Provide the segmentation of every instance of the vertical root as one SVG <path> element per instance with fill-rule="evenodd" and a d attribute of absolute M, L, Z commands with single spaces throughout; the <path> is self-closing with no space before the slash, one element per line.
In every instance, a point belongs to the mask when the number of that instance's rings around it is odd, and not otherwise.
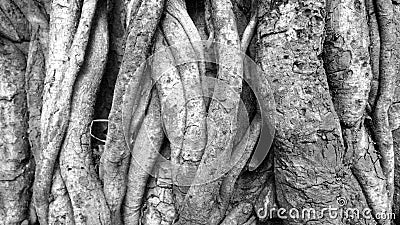
<path fill-rule="evenodd" d="M 348 147 L 348 151 L 354 151 L 352 171 L 361 187 L 361 188 L 365 195 L 368 205 L 372 210 L 372 214 L 380 224 L 386 224 L 390 221 L 381 218 L 377 218 L 376 215 L 381 215 L 390 211 L 387 207 L 388 198 L 385 179 L 383 175 L 382 170 L 379 164 L 379 159 L 375 151 L 373 143 L 362 122 L 358 126 L 350 129 L 343 129 L 343 135 Z"/>
<path fill-rule="evenodd" d="M 181 77 L 185 99 L 186 113 L 186 117 L 184 138 L 181 151 L 178 160 L 178 164 L 173 176 L 175 188 L 174 190 L 176 197 L 176 205 L 179 207 L 195 175 L 199 163 L 203 154 L 206 141 L 206 111 L 203 93 L 202 92 L 201 80 L 205 73 L 204 62 L 196 62 L 201 59 L 204 54 L 200 41 L 200 35 L 185 9 L 182 5 L 179 0 L 169 0 L 167 3 L 167 14 L 162 23 L 162 27 L 168 44 L 172 46 L 171 50 Z"/>
<path fill-rule="evenodd" d="M 249 160 L 251 155 L 258 140 L 260 133 L 262 124 L 261 123 L 261 119 L 259 114 L 256 115 L 252 122 L 248 128 L 246 133 L 238 144 L 234 148 L 231 160 L 234 164 L 232 168 L 223 178 L 220 190 L 221 200 L 221 206 L 226 210 L 229 202 L 231 198 L 237 180 L 240 174 Z"/>
<path fill-rule="evenodd" d="M 42 45 L 39 41 L 39 29 L 41 28 L 36 27 L 36 29 L 32 31 L 32 35 L 30 43 L 26 69 L 25 76 L 25 88 L 27 95 L 27 103 L 29 115 L 29 128 L 28 133 L 31 150 L 35 159 L 39 161 L 40 147 L 40 120 L 42 105 L 42 98 L 45 75 L 45 58 Z"/>
<path fill-rule="evenodd" d="M 363 3 L 357 10 L 353 1 L 333 1 L 328 3 L 327 36 L 324 46 L 324 63 L 335 109 L 342 125 L 343 137 L 347 147 L 347 152 L 355 157 L 352 163 L 352 171 L 365 195 L 368 204 L 372 209 L 373 216 L 388 211 L 387 205 L 388 201 L 385 182 L 382 178 L 381 169 L 379 165 L 375 164 L 374 149 L 369 142 L 370 138 L 364 127 L 364 114 L 368 101 L 369 96 L 371 99 L 370 85 L 373 78 L 376 68 L 370 66 L 376 56 L 372 55 L 371 61 L 366 61 L 369 57 L 369 53 L 376 54 L 375 44 L 376 42 L 366 35 L 368 30 L 367 23 L 364 16 L 364 12 L 371 13 L 372 8 L 365 8 Z M 374 26 L 373 15 L 369 14 L 369 24 Z M 369 27 L 370 34 L 375 35 L 373 27 Z M 343 24 L 349 24 L 346 30 L 343 28 Z M 371 46 L 369 46 L 369 40 L 373 41 Z M 384 224 L 384 219 L 378 221 Z M 368 5 L 365 7 L 372 7 Z"/>
<path fill-rule="evenodd" d="M 142 221 L 141 221 L 143 225 L 169 225 L 173 223 L 177 217 L 177 211 L 174 206 L 174 200 L 172 186 L 172 181 L 170 163 L 166 163 L 160 157 L 153 170 L 155 175 L 156 176 L 151 178 L 147 186 L 147 191 L 145 204 L 143 206 L 143 212 Z M 170 160 L 170 146 L 165 143 L 161 150 L 162 155 L 165 159 Z"/>
<path fill-rule="evenodd" d="M 84 62 L 74 85 L 74 90 L 71 105 L 71 117 L 63 143 L 60 155 L 60 160 L 61 174 L 66 186 L 72 205 L 75 224 L 110 224 L 110 213 L 103 194 L 101 185 L 93 166 L 89 129 L 92 119 L 96 95 L 105 66 L 108 50 L 108 31 L 106 6 L 103 1 L 97 8 L 98 10 L 94 19 L 92 32 L 90 36 Z M 83 200 L 86 204 L 80 204 Z"/>
<path fill-rule="evenodd" d="M 122 118 L 123 102 L 123 97 L 126 92 L 127 83 L 132 82 L 131 88 L 134 90 L 140 90 L 139 86 L 143 75 L 137 71 L 139 67 L 145 60 L 150 48 L 151 42 L 161 15 L 164 2 L 163 0 L 144 0 L 139 7 L 136 14 L 131 16 L 127 34 L 125 50 L 115 87 L 112 105 L 109 120 L 108 133 L 104 152 L 101 158 L 100 165 L 101 175 L 104 185 L 104 193 L 112 215 L 112 223 L 117 225 L 122 223 L 121 212 L 120 213 L 121 206 L 126 190 L 126 178 L 129 161 L 129 151 L 124 134 L 124 126 Z M 136 93 L 133 96 L 138 98 L 140 95 Z M 138 125 L 135 129 L 139 129 Z M 130 132 L 138 132 L 133 130 Z"/>
<path fill-rule="evenodd" d="M 159 99 L 155 91 L 153 91 L 152 99 L 147 113 L 139 131 L 131 153 L 132 154 L 128 175 L 127 189 L 123 207 L 124 224 L 131 225 L 135 225 L 140 224 L 140 217 L 142 202 L 146 188 L 147 181 L 159 154 L 159 152 L 164 136 L 161 123 L 160 106 Z"/>
<path fill-rule="evenodd" d="M 54 172 L 52 183 L 51 192 L 51 196 L 52 200 L 49 204 L 49 224 L 56 224 L 75 225 L 73 212 L 72 207 L 71 200 L 69 196 L 64 182 L 61 176 L 59 166 L 57 165 Z M 31 220 L 32 224 L 35 223 Z"/>
<path fill-rule="evenodd" d="M 97 2 L 96 0 L 85 0 L 82 9 L 82 13 L 76 33 L 73 36 L 72 28 L 67 24 L 65 30 L 62 28 L 58 31 L 57 24 L 66 22 L 70 25 L 75 22 L 73 18 L 76 18 L 76 12 L 72 11 L 77 7 L 72 3 L 65 8 L 63 4 L 56 1 L 53 2 L 53 14 L 52 29 L 50 32 L 50 37 L 55 39 L 59 38 L 56 33 L 61 31 L 67 33 L 71 36 L 61 38 L 61 43 L 52 43 L 49 58 L 60 56 L 62 59 L 65 55 L 59 56 L 56 54 L 63 54 L 69 51 L 69 59 L 65 62 L 61 61 L 61 68 L 54 67 L 57 65 L 49 65 L 46 77 L 46 82 L 41 120 L 42 125 L 41 130 L 41 143 L 42 149 L 36 171 L 35 178 L 33 198 L 40 223 L 44 225 L 48 224 L 48 195 L 50 191 L 51 181 L 53 174 L 54 165 L 59 153 L 63 139 L 67 129 L 70 116 L 70 104 L 73 92 L 73 87 L 79 70 L 84 60 L 85 52 L 89 37 L 90 30 Z M 53 46 L 59 44 L 63 47 L 68 45 L 72 41 L 71 47 L 64 49 L 66 52 L 54 52 L 59 46 Z M 64 16 L 59 17 L 58 13 Z M 73 16 L 72 20 L 69 16 Z"/>
<path fill-rule="evenodd" d="M 331 94 L 335 109 L 342 124 L 347 127 L 353 126 L 362 119 L 367 102 L 372 76 L 370 67 L 368 46 L 369 40 L 367 33 L 368 29 L 365 17 L 365 6 L 361 3 L 360 10 L 356 8 L 354 1 L 328 1 L 327 9 L 328 13 L 327 18 L 326 33 L 326 39 L 324 45 L 324 66 L 326 71 Z M 344 29 L 343 24 L 349 24 Z"/>
<path fill-rule="evenodd" d="M 162 33 L 158 30 L 155 40 L 155 54 L 153 58 L 152 69 L 152 77 L 156 84 L 161 104 L 161 113 L 166 135 L 171 144 L 171 160 L 173 164 L 178 163 L 178 157 L 181 152 L 185 127 L 186 117 L 185 96 L 182 81 L 178 71 L 175 67 L 173 55 L 168 47 L 167 49 L 167 44 Z"/>
<path fill-rule="evenodd" d="M 18 224 L 27 219 L 30 194 L 28 189 L 31 185 L 33 172 L 33 163 L 29 150 L 28 136 L 26 132 L 28 128 L 27 107 L 25 88 L 25 79 L 24 79 L 26 63 L 24 55 L 12 42 L 0 37 L 0 84 L 1 88 L 0 95 L 0 175 L 0 223 L 5 224 Z"/>
<path fill-rule="evenodd" d="M 216 40 L 219 43 L 217 47 L 218 62 L 220 63 L 218 71 L 218 82 L 215 86 L 213 97 L 210 106 L 207 121 L 207 145 L 194 182 L 201 185 L 191 186 L 185 199 L 183 204 L 178 223 L 183 224 L 189 222 L 195 224 L 215 224 L 219 223 L 225 213 L 219 210 L 217 195 L 218 195 L 221 181 L 218 175 L 226 168 L 227 160 L 232 150 L 233 140 L 236 133 L 236 122 L 242 84 L 243 66 L 243 60 L 240 54 L 240 42 L 234 14 L 232 10 L 232 3 L 228 0 L 212 0 L 211 4 Z M 223 106 L 220 102 L 224 102 Z"/>
<path fill-rule="evenodd" d="M 378 22 L 377 22 L 375 6 L 373 0 L 366 0 L 365 2 L 368 22 L 370 46 L 369 47 L 370 63 L 372 71 L 373 78 L 371 81 L 369 96 L 369 100 L 368 101 L 371 108 L 373 109 L 375 106 L 379 83 L 379 74 L 380 46 L 380 42 Z"/>
<path fill-rule="evenodd" d="M 395 68 L 392 61 L 393 57 L 392 49 L 393 49 L 395 41 L 394 25 L 393 20 L 393 6 L 391 0 L 376 0 L 377 18 L 379 26 L 380 42 L 381 46 L 380 50 L 379 67 L 379 86 L 376 103 L 373 114 L 374 130 L 375 137 L 381 157 L 381 165 L 386 179 L 388 192 L 389 196 L 388 207 L 391 208 L 394 190 L 394 160 L 393 139 L 388 120 L 388 111 L 393 98 L 396 77 Z"/>

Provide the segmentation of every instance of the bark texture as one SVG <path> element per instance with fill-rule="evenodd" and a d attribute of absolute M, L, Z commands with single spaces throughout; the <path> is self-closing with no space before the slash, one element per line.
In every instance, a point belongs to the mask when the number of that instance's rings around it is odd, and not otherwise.
<path fill-rule="evenodd" d="M 400 70 L 400 2 L 396 0 L 211 0 L 118 0 L 112 1 L 82 0 L 0 0 L 0 225 L 61 224 L 207 225 L 306 224 L 395 224 L 399 222 L 400 158 L 400 81 L 397 77 Z"/>

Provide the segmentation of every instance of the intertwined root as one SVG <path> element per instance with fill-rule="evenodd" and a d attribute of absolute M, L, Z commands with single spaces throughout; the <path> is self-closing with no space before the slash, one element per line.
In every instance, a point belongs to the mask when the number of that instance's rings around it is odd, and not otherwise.
<path fill-rule="evenodd" d="M 147 113 L 139 130 L 131 152 L 132 155 L 128 175 L 127 188 L 123 208 L 123 212 L 124 224 L 132 224 L 133 225 L 140 224 L 142 202 L 143 202 L 148 180 L 158 157 L 161 146 L 164 140 L 164 134 L 162 128 L 159 99 L 156 91 L 154 89 L 152 97 Z"/>
<path fill-rule="evenodd" d="M 143 77 L 138 68 L 144 62 L 151 45 L 151 41 L 162 13 L 164 2 L 163 0 L 151 0 L 143 1 L 138 8 L 136 14 L 128 18 L 130 21 L 127 34 L 125 50 L 115 87 L 112 106 L 109 118 L 109 123 L 106 145 L 100 164 L 101 176 L 104 186 L 103 190 L 112 216 L 112 224 L 122 224 L 121 211 L 121 205 L 123 201 L 126 189 L 126 175 L 128 170 L 130 153 L 124 135 L 124 127 L 122 115 L 123 97 L 126 92 L 126 83 L 132 82 L 131 89 L 137 91 L 133 97 L 139 99 L 139 85 Z M 133 119 L 143 118 L 144 112 L 142 111 Z M 140 123 L 137 123 L 132 132 L 137 132 Z M 132 119 L 127 118 L 129 122 Z"/>
<path fill-rule="evenodd" d="M 176 205 L 178 208 L 183 201 L 185 195 L 193 180 L 204 151 L 206 140 L 206 108 L 202 91 L 201 79 L 204 79 L 205 74 L 204 51 L 199 32 L 190 17 L 186 10 L 184 2 L 179 0 L 168 0 L 166 8 L 166 15 L 162 22 L 162 27 L 166 40 L 171 47 L 172 54 L 182 82 L 184 97 L 184 104 L 185 110 L 183 110 L 185 123 L 182 146 L 180 151 L 176 156 L 176 167 L 173 172 L 173 177 L 175 186 L 174 191 L 176 199 Z"/>
<path fill-rule="evenodd" d="M 85 54 L 86 47 L 89 41 L 90 30 L 97 4 L 96 0 L 85 1 L 82 7 L 82 16 L 80 17 L 78 26 L 75 31 L 74 29 L 78 14 L 73 10 L 77 8 L 76 2 L 68 4 L 67 8 L 55 1 L 52 13 L 59 13 L 67 17 L 66 21 L 61 17 L 53 17 L 60 20 L 59 23 L 65 25 L 65 27 L 51 27 L 49 37 L 56 39 L 49 48 L 49 57 L 55 61 L 49 61 L 45 82 L 47 82 L 44 88 L 43 107 L 41 118 L 41 145 L 42 149 L 38 163 L 36 168 L 33 197 L 35 206 L 40 224 L 48 224 L 48 218 L 49 196 L 55 163 L 59 154 L 63 140 L 67 131 L 70 115 L 70 103 L 72 98 L 74 85 L 80 69 L 83 63 Z M 66 36 L 58 40 L 57 32 L 65 32 Z M 60 53 L 57 51 L 59 47 L 63 48 Z M 65 60 L 66 55 L 69 60 Z"/>
<path fill-rule="evenodd" d="M 18 1 L 2 0 L 0 7 L 0 79 L 8 87 L 1 89 L 0 110 L 11 116 L 0 122 L 2 135 L 15 143 L 0 141 L 12 153 L 0 166 L 0 200 L 7 198 L 6 204 L 0 207 L 0 222 L 26 224 L 29 195 L 27 191 L 32 179 L 33 164 L 29 154 L 27 139 L 31 142 L 31 151 L 37 163 L 30 222 L 74 224 L 252 224 L 267 220 L 269 209 L 276 207 L 310 207 L 320 209 L 341 204 L 335 200 L 339 195 L 351 201 L 343 207 L 370 208 L 375 217 L 365 223 L 389 224 L 389 220 L 379 219 L 376 215 L 391 212 L 393 192 L 394 158 L 392 131 L 400 127 L 399 102 L 392 104 L 397 66 L 392 63 L 400 57 L 393 30 L 398 21 L 398 5 L 387 0 L 361 2 L 350 0 L 308 1 L 252 1 L 251 8 L 241 14 L 235 11 L 244 4 L 228 0 L 205 0 L 205 24 L 210 35 L 204 45 L 192 18 L 183 0 L 116 0 L 112 24 L 119 23 L 118 28 L 112 27 L 110 55 L 108 48 L 108 2 L 92 0 L 69 1 L 53 0 L 50 24 L 38 1 Z M 96 93 L 107 62 L 108 72 L 118 74 L 109 122 L 105 151 L 101 156 L 99 179 L 93 164 L 91 141 L 89 133 Z M 255 170 L 264 158 L 258 159 L 255 147 L 264 127 L 263 120 L 277 120 L 269 129 L 277 128 L 274 154 L 270 153 L 266 168 Z M 243 76 L 256 93 L 259 105 L 253 107 L 249 122 L 241 100 Z M 258 35 L 257 59 L 262 69 L 255 69 L 252 60 L 243 58 L 256 30 Z M 206 59 L 218 63 L 217 79 L 211 81 L 206 76 Z M 344 222 L 343 218 L 321 218 L 320 223 L 334 224 Z M 236 21 L 240 16 L 250 19 L 246 27 Z M 126 35 L 116 34 L 119 28 L 126 30 Z M 19 133 L 25 138 L 15 138 L 11 131 Z M 49 0 L 43 0 L 44 8 L 49 9 Z M 294 219 L 294 223 L 309 222 L 302 219 Z M 23 49 L 30 40 L 29 49 Z"/>
<path fill-rule="evenodd" d="M 375 150 L 371 140 L 370 135 L 365 128 L 364 123 L 364 118 L 369 97 L 372 98 L 370 84 L 373 84 L 373 77 L 375 66 L 370 67 L 369 55 L 370 39 L 368 35 L 368 26 L 365 14 L 367 11 L 363 3 L 357 9 L 352 1 L 330 1 L 327 6 L 328 12 L 326 27 L 327 33 L 324 48 L 324 63 L 331 92 L 332 100 L 342 126 L 343 137 L 347 151 L 353 159 L 344 159 L 351 160 L 352 170 L 366 196 L 367 202 L 372 209 L 374 215 L 381 213 L 390 212 L 390 206 L 387 205 L 389 198 L 388 191 L 386 188 L 386 183 L 381 170 L 381 166 L 376 163 L 377 158 L 374 154 Z M 343 24 L 349 25 L 343 28 Z"/>

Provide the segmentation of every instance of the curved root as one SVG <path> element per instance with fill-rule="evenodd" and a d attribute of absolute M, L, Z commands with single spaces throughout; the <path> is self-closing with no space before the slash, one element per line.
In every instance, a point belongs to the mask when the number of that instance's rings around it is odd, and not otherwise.
<path fill-rule="evenodd" d="M 73 91 L 73 87 L 79 70 L 83 63 L 90 30 L 97 2 L 96 0 L 86 0 L 82 7 L 82 13 L 76 33 L 73 36 L 72 28 L 67 26 L 69 22 L 73 23 L 77 12 L 72 12 L 72 16 L 68 10 L 74 10 L 76 6 L 73 2 L 66 7 L 62 4 L 56 1 L 53 2 L 53 15 L 58 15 L 53 17 L 59 19 L 59 21 L 53 21 L 54 25 L 58 23 L 67 23 L 66 27 L 60 29 L 72 36 L 61 38 L 60 43 L 51 42 L 49 57 L 50 59 L 60 57 L 61 62 L 58 62 L 59 68 L 49 62 L 46 78 L 46 83 L 43 100 L 43 108 L 41 118 L 42 127 L 41 128 L 41 140 L 42 151 L 40 155 L 40 159 L 37 165 L 33 190 L 33 197 L 39 222 L 44 225 L 48 224 L 48 195 L 50 191 L 51 181 L 53 175 L 54 165 L 67 129 L 70 116 L 70 103 Z M 61 46 L 54 46 L 59 43 L 63 48 L 68 45 L 72 38 L 73 40 L 71 46 L 61 53 L 55 52 L 57 48 Z M 61 32 L 54 26 L 50 31 L 50 38 L 58 39 L 57 32 Z M 70 53 L 69 58 L 66 62 L 62 61 L 66 54 L 67 50 L 68 49 Z M 60 56 L 56 54 L 65 54 Z M 62 17 L 59 14 L 66 17 Z"/>
<path fill-rule="evenodd" d="M 61 174 L 67 189 L 72 205 L 75 224 L 110 224 L 110 214 L 100 182 L 93 166 L 91 150 L 90 134 L 88 132 L 92 119 L 97 92 L 105 66 L 108 50 L 108 28 L 106 6 L 100 2 L 93 24 L 93 28 L 86 51 L 85 59 L 74 86 L 74 91 L 71 106 L 70 120 L 60 154 L 60 162 Z M 80 204 L 83 200 L 86 204 Z"/>
<path fill-rule="evenodd" d="M 139 7 L 135 16 L 130 21 L 124 54 L 115 87 L 112 105 L 109 117 L 109 121 L 108 132 L 105 149 L 100 161 L 101 178 L 104 184 L 103 190 L 112 215 L 112 223 L 117 225 L 122 223 L 121 213 L 120 211 L 126 189 L 126 175 L 128 170 L 129 158 L 129 151 L 124 134 L 124 127 L 122 115 L 123 105 L 123 98 L 127 91 L 125 86 L 131 81 L 131 89 L 138 91 L 131 96 L 140 99 L 139 88 L 143 75 L 138 69 L 143 62 L 144 62 L 150 48 L 151 42 L 161 15 L 164 2 L 163 0 L 144 0 Z M 139 128 L 140 122 L 130 131 L 135 134 Z"/>
<path fill-rule="evenodd" d="M 228 0 L 213 0 L 211 3 L 217 44 L 218 60 L 220 64 L 218 72 L 218 82 L 215 86 L 213 97 L 210 106 L 207 121 L 207 145 L 194 182 L 201 185 L 191 186 L 182 206 L 182 210 L 180 214 L 179 224 L 184 224 L 188 222 L 199 224 L 218 224 L 225 212 L 218 210 L 217 196 L 221 183 L 218 174 L 222 173 L 226 168 L 229 157 L 232 150 L 233 140 L 236 133 L 236 122 L 242 84 L 243 66 L 243 60 L 240 54 L 240 42 L 235 20 L 234 14 L 232 10 L 232 3 Z"/>
<path fill-rule="evenodd" d="M 200 36 L 192 21 L 187 22 L 190 17 L 177 0 L 171 0 L 167 2 L 167 14 L 164 19 L 162 24 L 165 37 L 169 45 L 172 46 L 171 50 L 181 77 L 185 99 L 186 113 L 185 132 L 181 151 L 178 157 L 178 165 L 176 169 L 173 173 L 174 185 L 177 185 L 175 190 L 177 207 L 182 202 L 188 188 L 193 180 L 203 153 L 206 142 L 206 109 L 202 91 L 201 80 L 204 75 L 204 70 L 199 67 L 204 66 L 204 62 L 200 65 L 196 60 L 203 60 L 198 57 L 198 54 L 204 54 L 203 50 L 195 49 L 200 47 Z M 184 24 L 179 21 L 186 21 Z M 177 16 L 180 20 L 176 19 Z"/>
<path fill-rule="evenodd" d="M 376 141 L 381 157 L 381 164 L 387 184 L 387 188 L 389 196 L 388 206 L 389 210 L 392 206 L 392 204 L 394 189 L 394 160 L 393 139 L 388 120 L 388 111 L 392 101 L 394 92 L 396 76 L 395 68 L 392 61 L 393 56 L 392 51 L 395 41 L 393 17 L 393 6 L 391 0 L 376 0 L 377 20 L 379 25 L 380 43 L 381 43 L 379 63 L 379 89 L 377 95 L 376 106 L 373 113 L 374 131 Z"/>
<path fill-rule="evenodd" d="M 152 99 L 146 116 L 139 131 L 131 153 L 132 154 L 128 175 L 127 189 L 123 209 L 124 224 L 131 225 L 140 224 L 140 211 L 146 188 L 147 181 L 159 154 L 159 153 L 164 136 L 161 123 L 160 106 L 159 99 L 155 91 L 153 91 Z"/>

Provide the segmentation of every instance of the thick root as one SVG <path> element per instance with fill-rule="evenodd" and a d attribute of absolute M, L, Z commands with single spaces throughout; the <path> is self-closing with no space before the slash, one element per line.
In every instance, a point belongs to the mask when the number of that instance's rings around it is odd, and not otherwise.
<path fill-rule="evenodd" d="M 240 54 L 240 42 L 235 19 L 232 9 L 232 3 L 228 0 L 215 0 L 211 2 L 216 40 L 218 44 L 217 48 L 218 62 L 220 63 L 218 73 L 218 81 L 215 85 L 213 97 L 210 106 L 207 121 L 207 145 L 194 182 L 202 185 L 191 186 L 183 204 L 178 224 L 185 224 L 189 222 L 193 224 L 216 224 L 220 222 L 225 213 L 219 210 L 217 196 L 221 184 L 221 180 L 219 176 L 226 169 L 232 150 L 234 137 L 236 133 L 236 122 L 242 84 L 243 66 L 243 60 Z"/>
<path fill-rule="evenodd" d="M 152 77 L 156 84 L 161 104 L 161 113 L 164 127 L 165 127 L 166 136 L 171 144 L 171 160 L 173 164 L 177 165 L 178 161 L 178 156 L 180 155 L 182 147 L 185 128 L 186 117 L 185 96 L 182 81 L 178 71 L 175 67 L 173 55 L 167 45 L 163 35 L 160 30 L 158 31 L 155 40 L 155 47 L 153 59 Z"/>
<path fill-rule="evenodd" d="M 369 48 L 370 58 L 370 63 L 372 71 L 373 78 L 371 82 L 369 96 L 369 100 L 368 100 L 371 110 L 375 107 L 376 102 L 376 98 L 378 90 L 379 82 L 380 46 L 381 46 L 379 34 L 379 29 L 376 14 L 376 12 L 373 0 L 366 0 L 365 3 L 367 15 L 369 31 L 369 36 L 370 44 Z"/>
<path fill-rule="evenodd" d="M 372 76 L 371 68 L 369 64 L 369 43 L 368 30 L 365 12 L 365 6 L 362 2 L 358 9 L 353 0 L 341 1 L 335 0 L 333 1 L 328 1 L 327 9 L 328 13 L 326 24 L 326 29 L 327 33 L 324 45 L 324 65 L 327 76 L 333 103 L 341 123 L 347 127 L 353 126 L 362 119 L 367 102 Z"/>
<path fill-rule="evenodd" d="M 379 90 L 377 94 L 376 106 L 373 113 L 374 132 L 379 152 L 381 156 L 381 160 L 380 160 L 384 175 L 386 178 L 388 193 L 389 195 L 388 208 L 392 208 L 392 202 L 394 190 L 394 160 L 393 139 L 388 120 L 388 111 L 392 102 L 396 80 L 396 74 L 392 59 L 394 58 L 392 52 L 395 42 L 395 38 L 393 18 L 393 8 L 392 1 L 388 0 L 376 0 L 376 11 L 379 28 L 380 41 L 381 45 L 380 51 L 379 78 Z"/>
<path fill-rule="evenodd" d="M 206 112 L 201 80 L 204 75 L 204 68 L 200 70 L 200 66 L 204 67 L 204 63 L 200 65 L 196 60 L 203 60 L 197 56 L 205 52 L 194 47 L 200 48 L 200 36 L 197 30 L 183 6 L 179 4 L 179 0 L 171 0 L 167 2 L 167 14 L 163 21 L 163 30 L 168 44 L 172 47 L 171 50 L 181 77 L 185 99 L 186 113 L 185 131 L 182 149 L 178 158 L 176 171 L 173 171 L 174 177 L 175 192 L 178 209 L 186 193 L 196 174 L 197 168 L 203 154 L 206 141 Z M 186 21 L 182 24 L 180 21 Z M 177 16 L 180 20 L 176 19 Z"/>
<path fill-rule="evenodd" d="M 162 128 L 161 120 L 159 99 L 156 92 L 153 91 L 152 99 L 146 116 L 139 131 L 131 153 L 131 160 L 128 175 L 127 189 L 123 209 L 124 224 L 129 225 L 135 225 L 140 224 L 141 208 L 149 176 L 151 173 L 158 156 L 164 136 Z"/>
<path fill-rule="evenodd" d="M 126 177 L 128 169 L 130 152 L 124 136 L 123 111 L 123 98 L 126 93 L 127 83 L 132 82 L 131 88 L 138 92 L 133 94 L 136 98 L 140 98 L 140 94 L 136 94 L 140 91 L 139 85 L 142 79 L 142 74 L 137 71 L 140 66 L 145 60 L 150 48 L 155 30 L 161 16 L 162 10 L 164 4 L 164 0 L 144 0 L 139 7 L 135 16 L 131 19 L 127 33 L 125 50 L 115 87 L 112 106 L 109 117 L 108 133 L 104 152 L 101 157 L 100 164 L 101 175 L 104 185 L 104 193 L 111 211 L 112 217 L 112 224 L 118 225 L 122 223 L 121 212 L 121 206 L 126 190 Z M 132 132 L 137 132 L 140 126 L 136 126 Z"/>
<path fill-rule="evenodd" d="M 93 165 L 89 129 L 92 119 L 96 95 L 105 66 L 108 50 L 108 41 L 107 14 L 105 5 L 100 3 L 97 11 L 89 41 L 84 62 L 76 80 L 72 101 L 70 120 L 60 155 L 60 160 L 61 174 L 67 189 L 71 201 L 75 224 L 111 224 L 110 214 L 100 182 Z M 86 204 L 80 204 L 83 200 Z"/>
<path fill-rule="evenodd" d="M 70 115 L 70 105 L 76 78 L 84 60 L 85 52 L 89 37 L 90 30 L 97 2 L 96 0 L 85 0 L 82 8 L 82 12 L 76 32 L 73 31 L 77 16 L 77 7 L 76 2 L 72 3 L 66 6 L 58 1 L 53 1 L 53 16 L 52 27 L 49 35 L 51 39 L 51 43 L 49 55 L 49 63 L 45 81 L 45 86 L 43 100 L 43 108 L 41 118 L 41 143 L 42 151 L 36 169 L 33 197 L 39 222 L 44 225 L 48 224 L 48 208 L 49 204 L 48 199 L 55 162 L 59 153 L 68 126 Z M 58 32 L 66 32 L 66 37 L 60 38 Z M 68 60 L 64 61 L 66 56 L 69 51 Z M 58 48 L 62 48 L 61 52 L 57 52 Z M 71 47 L 68 46 L 72 39 Z M 62 23 L 62 27 L 56 27 Z"/>
<path fill-rule="evenodd" d="M 26 132 L 28 128 L 27 105 L 25 90 L 25 78 L 24 80 L 26 62 L 23 54 L 17 48 L 14 44 L 0 36 L 0 129 L 0 224 L 5 225 L 17 225 L 27 219 L 30 194 L 28 189 L 31 185 L 33 176 L 33 162 L 30 158 L 28 136 Z"/>
<path fill-rule="evenodd" d="M 261 128 L 261 119 L 259 114 L 257 114 L 248 128 L 246 133 L 241 140 L 234 148 L 230 162 L 232 167 L 228 173 L 223 178 L 220 190 L 221 203 L 221 207 L 226 210 L 231 199 L 237 179 L 249 160 L 251 155 L 258 140 L 260 134 Z"/>
<path fill-rule="evenodd" d="M 73 208 L 72 210 L 71 200 L 69 196 L 64 182 L 61 176 L 59 167 L 57 164 L 53 177 L 51 191 L 51 197 L 52 201 L 50 201 L 49 206 L 49 224 L 56 224 L 75 225 L 74 219 Z M 31 220 L 31 224 L 35 224 L 36 220 Z"/>

